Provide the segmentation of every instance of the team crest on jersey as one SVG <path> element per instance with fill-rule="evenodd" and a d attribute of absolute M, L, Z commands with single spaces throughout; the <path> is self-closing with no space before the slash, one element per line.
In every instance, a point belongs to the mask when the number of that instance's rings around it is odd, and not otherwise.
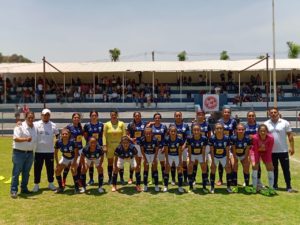
<path fill-rule="evenodd" d="M 69 146 L 69 151 L 72 151 L 73 149 L 73 147 L 71 146 Z"/>
<path fill-rule="evenodd" d="M 64 148 L 63 151 L 66 152 L 69 150 L 66 148 Z"/>
<path fill-rule="evenodd" d="M 221 147 L 222 147 L 222 143 L 218 143 L 218 146 Z"/>

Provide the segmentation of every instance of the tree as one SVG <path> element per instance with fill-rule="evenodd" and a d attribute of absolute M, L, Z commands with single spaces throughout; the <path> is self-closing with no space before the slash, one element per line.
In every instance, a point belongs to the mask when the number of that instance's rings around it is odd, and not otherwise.
<path fill-rule="evenodd" d="M 3 53 L 0 53 L 0 63 L 31 63 L 32 61 L 26 58 L 21 55 L 14 54 L 9 56 L 10 55 L 6 56 L 1 54 Z"/>
<path fill-rule="evenodd" d="M 186 55 L 187 55 L 186 51 L 184 51 L 180 52 L 177 56 L 179 61 L 186 61 L 187 57 Z"/>
<path fill-rule="evenodd" d="M 289 41 L 287 43 L 289 49 L 288 54 L 288 58 L 295 59 L 293 58 L 298 58 L 298 57 L 300 53 L 300 45 L 297 44 L 293 42 Z"/>
<path fill-rule="evenodd" d="M 220 60 L 226 60 L 230 59 L 229 55 L 228 55 L 227 51 L 223 50 L 220 54 Z"/>
<path fill-rule="evenodd" d="M 260 55 L 256 57 L 258 58 L 256 59 L 263 59 L 267 56 L 262 55 Z"/>
<path fill-rule="evenodd" d="M 119 61 L 119 59 L 121 52 L 118 48 L 113 48 L 115 49 L 110 49 L 109 51 L 111 59 L 111 61 L 115 61 L 113 62 Z"/>

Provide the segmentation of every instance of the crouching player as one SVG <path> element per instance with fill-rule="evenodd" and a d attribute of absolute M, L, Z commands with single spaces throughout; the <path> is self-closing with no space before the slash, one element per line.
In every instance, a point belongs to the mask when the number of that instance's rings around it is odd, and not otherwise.
<path fill-rule="evenodd" d="M 117 189 L 117 176 L 120 169 L 124 169 L 124 164 L 125 162 L 129 162 L 131 168 L 135 169 L 136 179 L 136 189 L 139 193 L 141 190 L 140 184 L 141 182 L 141 178 L 139 168 L 137 168 L 136 158 L 138 157 L 137 154 L 137 150 L 134 145 L 129 142 L 131 142 L 129 137 L 124 135 L 121 139 L 121 143 L 120 144 L 116 149 L 114 155 L 115 153 L 114 162 L 114 170 L 112 182 L 113 186 L 112 188 L 112 192 L 115 192 Z"/>
<path fill-rule="evenodd" d="M 169 137 L 166 138 L 164 142 L 164 149 L 166 161 L 166 164 L 164 178 L 164 187 L 163 191 L 166 192 L 168 191 L 169 174 L 170 170 L 170 166 L 174 163 L 177 169 L 178 179 L 178 191 L 181 193 L 185 192 L 184 191 L 182 187 L 183 180 L 182 163 L 182 147 L 184 143 L 183 139 L 178 136 L 177 134 L 177 130 L 176 126 L 172 125 L 169 128 Z"/>
<path fill-rule="evenodd" d="M 157 139 L 153 136 L 152 132 L 152 128 L 149 127 L 145 129 L 144 134 L 140 142 L 141 149 L 144 161 L 144 191 L 146 192 L 148 189 L 148 179 L 149 165 L 151 165 L 151 168 L 152 176 L 154 179 L 155 187 L 155 191 L 159 192 L 158 181 L 157 158 L 158 152 L 158 144 Z"/>
<path fill-rule="evenodd" d="M 77 166 L 78 150 L 76 142 L 72 139 L 70 139 L 70 132 L 68 129 L 64 128 L 61 132 L 61 137 L 60 139 L 56 141 L 55 146 L 54 145 L 55 150 L 54 154 L 56 163 L 56 169 L 55 171 L 56 177 L 59 187 L 56 191 L 56 193 L 60 193 L 64 191 L 64 187 L 63 187 L 61 174 L 64 168 L 66 168 L 70 166 L 74 182 L 75 188 L 75 194 L 80 192 L 79 191 L 77 172 Z M 60 150 L 62 154 L 60 161 L 58 159 L 58 151 Z"/>
<path fill-rule="evenodd" d="M 224 128 L 222 124 L 220 123 L 216 123 L 215 128 L 215 135 L 212 136 L 209 141 L 210 146 L 211 150 L 211 159 L 212 157 L 211 170 L 210 178 L 211 184 L 211 191 L 212 195 L 214 193 L 215 175 L 216 168 L 219 164 L 220 163 L 226 171 L 227 187 L 227 191 L 228 193 L 232 193 L 232 191 L 230 187 L 231 179 L 231 168 L 229 158 L 229 151 L 230 141 L 229 137 L 224 135 Z"/>
<path fill-rule="evenodd" d="M 88 143 L 83 149 L 80 160 L 82 165 L 81 172 L 81 176 L 82 188 L 81 193 L 84 193 L 86 190 L 86 174 L 88 170 L 92 164 L 93 163 L 97 169 L 98 173 L 98 182 L 99 186 L 98 187 L 98 191 L 99 193 L 103 193 L 104 191 L 102 187 L 103 183 L 103 169 L 102 165 L 103 161 L 103 157 L 104 153 L 102 148 L 95 137 L 91 137 Z"/>
<path fill-rule="evenodd" d="M 243 167 L 244 181 L 246 186 L 245 190 L 250 193 L 251 189 L 249 189 L 249 169 L 250 165 L 249 158 L 249 150 L 251 145 L 251 141 L 249 137 L 245 135 L 245 128 L 243 124 L 238 124 L 236 130 L 236 134 L 231 137 L 232 148 L 234 160 L 234 163 L 232 176 L 234 187 L 232 188 L 233 192 L 238 192 L 238 175 L 237 177 L 238 171 L 238 161 L 240 161 Z"/>
<path fill-rule="evenodd" d="M 193 189 L 193 185 L 194 181 L 193 172 L 194 165 L 200 164 L 202 172 L 202 176 L 203 192 L 208 193 L 206 186 L 208 182 L 207 165 L 205 161 L 206 156 L 205 155 L 205 151 L 208 140 L 206 136 L 201 136 L 201 129 L 200 125 L 196 124 L 194 124 L 192 130 L 192 137 L 188 138 L 186 144 L 188 148 L 189 163 L 188 170 L 188 174 L 190 190 L 189 191 L 190 193 Z"/>

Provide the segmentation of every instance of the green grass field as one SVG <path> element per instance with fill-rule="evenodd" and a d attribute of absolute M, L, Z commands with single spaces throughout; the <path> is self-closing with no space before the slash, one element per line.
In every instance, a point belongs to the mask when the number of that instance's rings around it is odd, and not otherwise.
<path fill-rule="evenodd" d="M 219 188 L 214 195 L 210 194 L 204 195 L 199 189 L 194 193 L 177 194 L 177 186 L 171 187 L 169 193 L 155 193 L 153 187 L 146 193 L 136 193 L 133 185 L 126 185 L 122 187 L 120 192 L 113 193 L 108 185 L 103 186 L 107 192 L 98 195 L 97 186 L 88 187 L 91 193 L 78 195 L 74 195 L 72 187 L 66 189 L 66 193 L 58 195 L 47 189 L 47 184 L 45 171 L 43 171 L 41 187 L 41 191 L 36 194 L 25 196 L 19 195 L 18 199 L 11 199 L 9 192 L 10 185 L 0 181 L 0 224 L 115 224 L 237 224 L 300 224 L 300 193 L 288 194 L 283 189 L 278 191 L 278 195 L 271 197 L 267 197 L 260 194 L 248 195 L 244 193 L 232 194 L 227 194 L 224 187 Z M 10 178 L 12 165 L 11 160 L 11 137 L 0 138 L 0 175 Z M 296 137 L 296 155 L 291 158 L 292 185 L 296 189 L 300 190 L 300 137 Z M 279 187 L 285 187 L 281 170 L 279 176 Z M 33 176 L 30 176 L 29 188 L 33 189 Z M 239 174 L 239 183 L 243 183 L 243 175 Z M 72 184 L 71 176 L 69 175 L 67 183 Z M 200 171 L 197 178 L 200 182 Z M 264 176 L 263 182 L 268 183 Z M 125 177 L 128 171 L 125 167 Z M 267 174 L 263 168 L 263 175 Z M 199 183 L 196 188 L 200 188 Z M 184 187 L 187 191 L 189 187 Z"/>

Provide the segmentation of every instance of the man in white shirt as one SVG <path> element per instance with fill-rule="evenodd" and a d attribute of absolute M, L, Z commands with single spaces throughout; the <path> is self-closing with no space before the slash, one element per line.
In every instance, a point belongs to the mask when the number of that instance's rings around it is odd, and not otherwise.
<path fill-rule="evenodd" d="M 291 186 L 290 166 L 289 163 L 289 152 L 291 156 L 295 153 L 294 146 L 294 140 L 291 128 L 289 122 L 285 120 L 280 118 L 279 112 L 277 108 L 271 108 L 269 112 L 270 119 L 264 123 L 268 128 L 269 132 L 273 135 L 274 139 L 274 143 L 272 151 L 272 160 L 274 168 L 274 189 L 278 189 L 278 160 L 279 160 L 283 171 L 284 177 L 286 183 L 286 187 L 288 192 L 294 192 Z M 288 147 L 287 138 L 288 137 L 290 148 Z"/>
<path fill-rule="evenodd" d="M 37 192 L 39 189 L 39 185 L 41 178 L 41 173 L 43 166 L 44 162 L 45 162 L 47 173 L 48 182 L 49 182 L 48 188 L 52 190 L 57 190 L 53 183 L 54 179 L 54 136 L 58 136 L 59 132 L 55 123 L 51 122 L 50 119 L 51 111 L 48 109 L 43 109 L 41 117 L 43 118 L 39 121 L 35 122 L 34 124 L 37 130 L 37 147 L 35 152 L 34 169 L 34 180 L 35 186 L 34 184 L 33 192 Z"/>
<path fill-rule="evenodd" d="M 27 187 L 29 178 L 29 174 L 33 163 L 33 152 L 36 147 L 37 139 L 37 132 L 35 128 L 33 123 L 34 119 L 34 112 L 27 112 L 25 115 L 25 121 L 18 126 L 14 127 L 13 142 L 13 151 L 12 160 L 13 164 L 12 177 L 11 188 L 10 192 L 12 198 L 17 198 L 19 180 L 19 176 L 22 172 L 21 191 L 22 194 L 29 194 L 30 192 Z"/>

